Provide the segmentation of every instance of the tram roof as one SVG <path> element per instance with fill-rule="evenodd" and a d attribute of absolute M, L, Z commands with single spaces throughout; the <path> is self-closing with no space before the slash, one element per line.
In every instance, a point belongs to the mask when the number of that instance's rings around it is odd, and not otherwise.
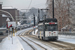
<path fill-rule="evenodd" d="M 45 22 L 57 22 L 57 19 L 55 18 L 47 18 L 46 17 Z M 40 23 L 44 21 L 44 20 L 40 21 L 38 22 Z"/>

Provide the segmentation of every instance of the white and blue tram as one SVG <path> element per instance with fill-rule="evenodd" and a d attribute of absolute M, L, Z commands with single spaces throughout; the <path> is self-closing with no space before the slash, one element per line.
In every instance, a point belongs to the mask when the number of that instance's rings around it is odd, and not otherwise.
<path fill-rule="evenodd" d="M 51 19 L 46 19 L 42 21 L 39 21 L 38 24 L 38 38 L 44 40 L 57 40 L 58 38 L 58 28 L 57 19 L 53 18 L 49 18 Z"/>

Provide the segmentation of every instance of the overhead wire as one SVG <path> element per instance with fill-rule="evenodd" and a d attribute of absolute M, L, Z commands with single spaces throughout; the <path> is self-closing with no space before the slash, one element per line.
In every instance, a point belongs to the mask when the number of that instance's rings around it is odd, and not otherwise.
<path fill-rule="evenodd" d="M 30 7 L 32 2 L 32 0 L 31 0 L 27 9 L 26 8 L 26 13 L 27 11 Z"/>
<path fill-rule="evenodd" d="M 31 6 L 32 0 L 31 0 L 29 5 L 28 8 Z"/>
<path fill-rule="evenodd" d="M 29 9 L 31 5 L 32 1 L 33 0 L 31 0 L 27 9 L 26 8 L 26 13 L 28 8 Z"/>

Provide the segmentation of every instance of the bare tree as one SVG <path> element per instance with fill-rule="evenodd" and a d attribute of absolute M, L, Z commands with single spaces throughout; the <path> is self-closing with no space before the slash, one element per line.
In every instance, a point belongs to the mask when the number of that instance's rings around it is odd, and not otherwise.
<path fill-rule="evenodd" d="M 61 28 L 65 27 L 65 26 L 70 24 L 70 19 L 69 21 L 70 15 L 70 0 L 55 0 L 54 3 L 55 6 L 54 7 L 55 13 L 54 11 L 55 15 L 54 14 L 55 18 L 59 19 L 58 20 L 59 30 L 61 30 Z M 49 9 L 50 19 L 52 16 L 52 0 L 47 0 L 48 6 L 48 7 L 50 10 Z"/>

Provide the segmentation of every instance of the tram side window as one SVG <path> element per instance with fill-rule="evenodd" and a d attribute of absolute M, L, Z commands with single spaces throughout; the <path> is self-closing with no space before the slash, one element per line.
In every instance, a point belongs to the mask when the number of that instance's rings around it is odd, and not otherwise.
<path fill-rule="evenodd" d="M 38 27 L 39 31 L 43 31 L 43 25 L 41 25 Z"/>

